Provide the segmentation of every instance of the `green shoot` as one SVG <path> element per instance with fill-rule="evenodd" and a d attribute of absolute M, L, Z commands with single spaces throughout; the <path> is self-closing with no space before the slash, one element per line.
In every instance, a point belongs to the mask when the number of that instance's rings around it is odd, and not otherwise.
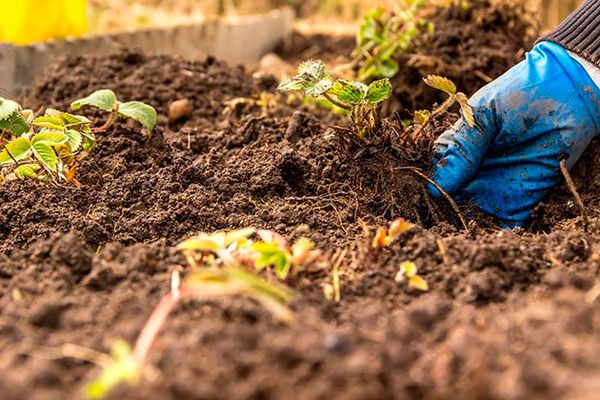
<path fill-rule="evenodd" d="M 381 249 L 387 247 L 391 243 L 398 237 L 404 233 L 407 232 L 416 226 L 402 218 L 398 218 L 390 224 L 389 231 L 385 228 L 381 227 L 376 231 L 376 234 L 371 243 L 371 247 L 374 249 Z"/>
<path fill-rule="evenodd" d="M 392 89 L 391 83 L 387 78 L 375 81 L 368 85 L 362 83 L 340 79 L 333 81 L 324 63 L 318 60 L 310 60 L 300 64 L 297 75 L 279 85 L 278 90 L 285 91 L 299 91 L 305 95 L 315 98 L 322 96 L 336 106 L 340 108 L 351 112 L 351 117 L 358 136 L 362 138 L 367 133 L 372 132 L 381 120 L 381 105 L 391 95 Z"/>
<path fill-rule="evenodd" d="M 84 98 L 75 101 L 71 104 L 71 108 L 76 111 L 85 106 L 91 106 L 110 113 L 109 118 L 103 126 L 95 129 L 95 132 L 101 132 L 105 131 L 119 118 L 130 118 L 135 120 L 142 124 L 151 133 L 156 125 L 157 117 L 156 109 L 144 103 L 137 101 L 133 101 L 122 103 L 118 101 L 114 91 L 107 89 L 103 89 L 95 92 Z"/>
<path fill-rule="evenodd" d="M 418 270 L 416 264 L 412 262 L 403 262 L 400 266 L 400 268 L 395 278 L 395 282 L 401 283 L 408 279 L 408 287 L 416 289 L 422 291 L 428 291 L 429 287 L 428 283 L 422 277 L 417 274 Z"/>
<path fill-rule="evenodd" d="M 149 354 L 158 334 L 175 307 L 184 300 L 191 299 L 201 301 L 219 300 L 224 298 L 244 296 L 256 301 L 272 314 L 274 318 L 283 323 L 288 324 L 293 323 L 294 317 L 287 305 L 294 294 L 289 288 L 267 282 L 261 278 L 245 270 L 238 268 L 212 268 L 208 267 L 193 273 L 181 284 L 178 273 L 173 274 L 170 291 L 158 304 L 147 321 L 140 334 L 132 352 L 127 344 L 117 342 L 113 347 L 113 362 L 105 366 L 98 378 L 86 386 L 85 393 L 87 398 L 93 400 L 102 398 L 117 385 L 121 383 L 135 384 L 141 377 L 148 361 Z"/>
<path fill-rule="evenodd" d="M 254 266 L 258 271 L 272 266 L 277 277 L 283 280 L 287 278 L 290 272 L 297 273 L 300 268 L 318 257 L 319 252 L 314 249 L 315 244 L 307 238 L 301 238 L 292 245 L 288 244 L 287 240 L 275 232 L 264 230 L 257 230 L 253 228 L 246 228 L 227 232 L 221 231 L 210 234 L 202 233 L 179 244 L 178 248 L 183 251 L 191 266 L 198 268 L 203 264 L 228 267 L 237 266 Z M 256 232 L 262 240 L 256 241 L 248 239 Z"/>
<path fill-rule="evenodd" d="M 84 390 L 86 398 L 94 400 L 103 398 L 112 388 L 121 383 L 135 384 L 139 380 L 141 373 L 141 368 L 134 358 L 132 352 L 130 345 L 124 341 L 117 341 L 112 345 L 111 352 L 111 362 L 105 366 L 98 378 L 87 385 Z"/>
<path fill-rule="evenodd" d="M 455 84 L 447 78 L 435 75 L 430 75 L 423 79 L 427 85 L 445 93 L 449 96 L 441 105 L 431 112 L 427 111 L 417 111 L 415 114 L 415 119 L 419 126 L 414 136 L 419 137 L 424 131 L 424 130 L 431 122 L 445 113 L 456 103 L 460 104 L 463 118 L 470 128 L 475 128 L 475 122 L 473 110 L 468 103 L 467 97 L 463 92 L 458 92 Z"/>
<path fill-rule="evenodd" d="M 0 132 L 7 130 L 12 132 L 17 137 L 29 131 L 29 124 L 26 118 L 22 113 L 20 105 L 16 102 L 8 99 L 0 98 Z"/>

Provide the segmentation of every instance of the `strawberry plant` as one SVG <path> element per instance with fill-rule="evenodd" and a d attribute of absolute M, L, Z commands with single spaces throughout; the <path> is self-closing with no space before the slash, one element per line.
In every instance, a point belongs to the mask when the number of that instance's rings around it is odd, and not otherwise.
<path fill-rule="evenodd" d="M 119 117 L 130 117 L 140 122 L 150 131 L 154 128 L 156 121 L 156 112 L 151 106 L 138 102 L 119 103 L 111 90 L 100 90 L 85 98 L 72 103 L 72 108 L 77 110 L 85 105 L 92 105 L 111 112 L 107 123 L 98 128 L 91 128 L 91 120 L 86 117 L 48 108 L 43 116 L 34 118 L 32 110 L 23 110 L 19 104 L 14 101 L 0 98 L 0 182 L 17 180 L 34 179 L 41 181 L 56 183 L 66 180 L 80 186 L 75 176 L 77 162 L 88 154 L 94 147 L 96 143 L 94 132 L 103 132 Z"/>
<path fill-rule="evenodd" d="M 132 101 L 123 103 L 117 100 L 115 93 L 111 90 L 107 89 L 102 89 L 94 92 L 85 98 L 79 99 L 71 103 L 71 108 L 76 111 L 85 106 L 91 106 L 110 113 L 110 114 L 105 124 L 94 130 L 97 132 L 106 131 L 118 118 L 130 118 L 135 120 L 142 124 L 150 133 L 156 125 L 157 115 L 155 109 L 147 104 L 137 101 Z"/>
<path fill-rule="evenodd" d="M 227 267 L 236 266 L 254 267 L 259 271 L 271 266 L 278 278 L 285 280 L 290 272 L 295 273 L 304 265 L 316 259 L 320 253 L 314 249 L 314 243 L 306 238 L 301 238 L 290 246 L 285 238 L 275 232 L 264 230 L 257 230 L 253 228 L 246 228 L 227 232 L 221 231 L 210 234 L 202 233 L 179 244 L 178 248 L 183 251 L 191 266 L 200 267 L 203 263 L 213 266 L 223 266 Z M 261 241 L 254 241 L 248 238 L 256 233 L 260 237 Z"/>
<path fill-rule="evenodd" d="M 323 62 L 318 60 L 310 60 L 300 64 L 297 75 L 279 85 L 278 90 L 285 91 L 299 91 L 306 96 L 317 98 L 322 96 L 336 106 L 350 112 L 352 121 L 357 135 L 362 138 L 368 133 L 372 132 L 381 121 L 381 105 L 391 95 L 392 89 L 391 83 L 387 78 L 375 81 L 368 85 L 358 82 L 341 79 L 333 80 Z"/>
<path fill-rule="evenodd" d="M 465 121 L 471 128 L 475 127 L 475 122 L 473 110 L 468 104 L 467 96 L 461 92 L 457 92 L 457 87 L 452 81 L 445 77 L 434 75 L 430 75 L 423 79 L 427 85 L 433 88 L 441 91 L 448 95 L 448 98 L 438 107 L 431 112 L 427 110 L 415 112 L 415 119 L 419 127 L 414 136 L 418 137 L 432 121 L 446 113 L 455 103 L 459 104 Z"/>

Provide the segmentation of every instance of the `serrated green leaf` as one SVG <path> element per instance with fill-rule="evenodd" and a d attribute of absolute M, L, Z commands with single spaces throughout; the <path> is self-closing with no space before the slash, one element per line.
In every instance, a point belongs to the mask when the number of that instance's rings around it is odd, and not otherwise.
<path fill-rule="evenodd" d="M 332 87 L 333 83 L 328 79 L 324 79 L 316 83 L 307 85 L 303 89 L 305 95 L 310 96 L 315 98 L 321 95 L 326 92 Z"/>
<path fill-rule="evenodd" d="M 388 78 L 375 81 L 370 84 L 366 95 L 366 99 L 367 103 L 374 104 L 380 103 L 390 97 L 392 90 L 392 86 Z"/>
<path fill-rule="evenodd" d="M 113 111 L 117 103 L 116 96 L 112 90 L 107 89 L 103 89 L 95 92 L 84 98 L 75 101 L 71 104 L 71 108 L 76 111 L 84 106 L 93 106 L 105 111 L 109 112 Z"/>
<path fill-rule="evenodd" d="M 278 86 L 277 90 L 282 91 L 290 91 L 303 90 L 306 84 L 306 80 L 304 78 L 298 77 L 293 77 L 287 81 L 283 82 Z"/>
<path fill-rule="evenodd" d="M 283 91 L 300 90 L 305 95 L 313 97 L 318 97 L 330 89 L 333 84 L 324 63 L 318 60 L 312 60 L 301 63 L 298 69 L 298 74 L 280 85 L 278 89 Z"/>
<path fill-rule="evenodd" d="M 0 153 L 0 166 L 10 165 L 15 163 L 15 159 L 17 162 L 26 158 L 30 156 L 31 152 L 31 146 L 28 138 L 21 137 L 13 140 L 6 144 L 5 148 Z"/>
<path fill-rule="evenodd" d="M 32 145 L 33 152 L 38 160 L 51 172 L 55 172 L 57 167 L 58 162 L 58 158 L 55 153 L 51 146 L 43 142 L 39 142 Z"/>
<path fill-rule="evenodd" d="M 275 243 L 268 243 L 261 242 L 255 243 L 250 248 L 259 255 L 255 260 L 255 266 L 259 270 L 269 266 L 273 266 L 276 274 L 281 279 L 285 279 L 287 276 L 291 267 L 291 255 Z"/>
<path fill-rule="evenodd" d="M 82 132 L 83 136 L 83 139 L 82 150 L 86 152 L 90 152 L 95 146 L 96 142 L 94 133 L 89 132 L 91 133 Z"/>
<path fill-rule="evenodd" d="M 364 102 L 369 89 L 367 85 L 357 82 L 340 79 L 336 81 L 333 85 L 330 90 L 330 94 L 334 95 L 342 102 L 354 105 L 360 104 Z"/>
<path fill-rule="evenodd" d="M 0 98 L 0 120 L 7 120 L 14 114 L 19 112 L 20 106 L 17 102 L 10 100 L 2 98 Z"/>
<path fill-rule="evenodd" d="M 8 130 L 17 136 L 20 136 L 26 133 L 30 130 L 29 124 L 26 118 L 23 117 L 19 112 L 15 112 L 5 120 L 0 120 L 0 130 Z"/>
<path fill-rule="evenodd" d="M 54 117 L 58 117 L 64 121 L 64 125 L 79 125 L 77 124 L 87 125 L 91 124 L 91 120 L 84 116 L 69 113 L 54 109 L 50 108 L 46 110 L 46 116 Z"/>
<path fill-rule="evenodd" d="M 54 130 L 63 130 L 65 125 L 63 119 L 57 116 L 50 116 L 46 115 L 44 116 L 38 117 L 33 120 L 33 125 L 44 128 Z"/>
<path fill-rule="evenodd" d="M 318 60 L 308 60 L 300 64 L 298 68 L 298 76 L 304 76 L 308 79 L 312 80 L 316 82 L 329 78 L 329 76 L 326 65 L 322 61 Z"/>
<path fill-rule="evenodd" d="M 83 141 L 83 137 L 82 134 L 75 130 L 71 129 L 67 129 L 64 133 L 68 138 L 68 142 L 71 150 L 73 152 L 77 152 L 81 146 Z"/>
<path fill-rule="evenodd" d="M 119 114 L 133 119 L 139 122 L 151 133 L 156 125 L 157 118 L 157 114 L 155 109 L 151 106 L 141 102 L 137 101 L 130 101 L 132 102 L 123 103 L 119 105 L 118 112 Z"/>
<path fill-rule="evenodd" d="M 54 146 L 66 143 L 69 139 L 68 136 L 61 132 L 57 131 L 46 131 L 48 132 L 43 132 L 35 135 L 31 140 L 31 144 L 34 145 L 37 143 L 43 143 L 52 146 Z"/>
<path fill-rule="evenodd" d="M 456 85 L 449 79 L 441 76 L 435 75 L 428 75 L 424 80 L 425 83 L 431 87 L 442 91 L 450 95 L 455 94 L 457 90 Z"/>
<path fill-rule="evenodd" d="M 14 174 L 17 178 L 23 180 L 28 179 L 32 179 L 37 177 L 37 172 L 42 168 L 37 164 L 23 164 L 25 165 L 21 165 L 15 169 Z"/>

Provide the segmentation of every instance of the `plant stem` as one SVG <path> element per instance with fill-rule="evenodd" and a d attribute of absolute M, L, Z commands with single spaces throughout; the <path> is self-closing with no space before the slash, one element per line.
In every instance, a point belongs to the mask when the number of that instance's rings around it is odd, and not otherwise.
<path fill-rule="evenodd" d="M 340 102 L 334 98 L 333 97 L 333 96 L 327 93 L 323 93 L 323 96 L 330 102 L 336 106 L 340 108 L 348 111 L 352 111 L 352 108 L 349 106 Z"/>
<path fill-rule="evenodd" d="M 448 99 L 444 101 L 441 106 L 434 110 L 423 124 L 415 133 L 414 136 L 417 137 L 421 136 L 424 130 L 433 120 L 447 112 L 452 105 L 456 102 L 456 95 L 451 95 Z"/>
<path fill-rule="evenodd" d="M 116 113 L 114 112 L 112 112 L 107 120 L 102 126 L 97 128 L 93 128 L 92 131 L 96 133 L 106 131 L 115 121 L 117 117 Z"/>
<path fill-rule="evenodd" d="M 189 293 L 184 284 L 177 292 L 172 291 L 167 294 L 156 307 L 145 325 L 137 340 L 134 348 L 133 357 L 137 362 L 141 369 L 144 366 L 147 360 L 149 352 L 158 334 L 164 323 L 172 311 Z"/>

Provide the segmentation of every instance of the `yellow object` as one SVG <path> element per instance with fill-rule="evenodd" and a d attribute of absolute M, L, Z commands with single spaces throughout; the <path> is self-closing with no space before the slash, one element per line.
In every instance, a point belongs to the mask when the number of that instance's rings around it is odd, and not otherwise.
<path fill-rule="evenodd" d="M 80 36 L 86 32 L 87 27 L 86 0 L 0 0 L 0 42 L 9 42 L 14 44 L 23 45 L 60 38 Z"/>

